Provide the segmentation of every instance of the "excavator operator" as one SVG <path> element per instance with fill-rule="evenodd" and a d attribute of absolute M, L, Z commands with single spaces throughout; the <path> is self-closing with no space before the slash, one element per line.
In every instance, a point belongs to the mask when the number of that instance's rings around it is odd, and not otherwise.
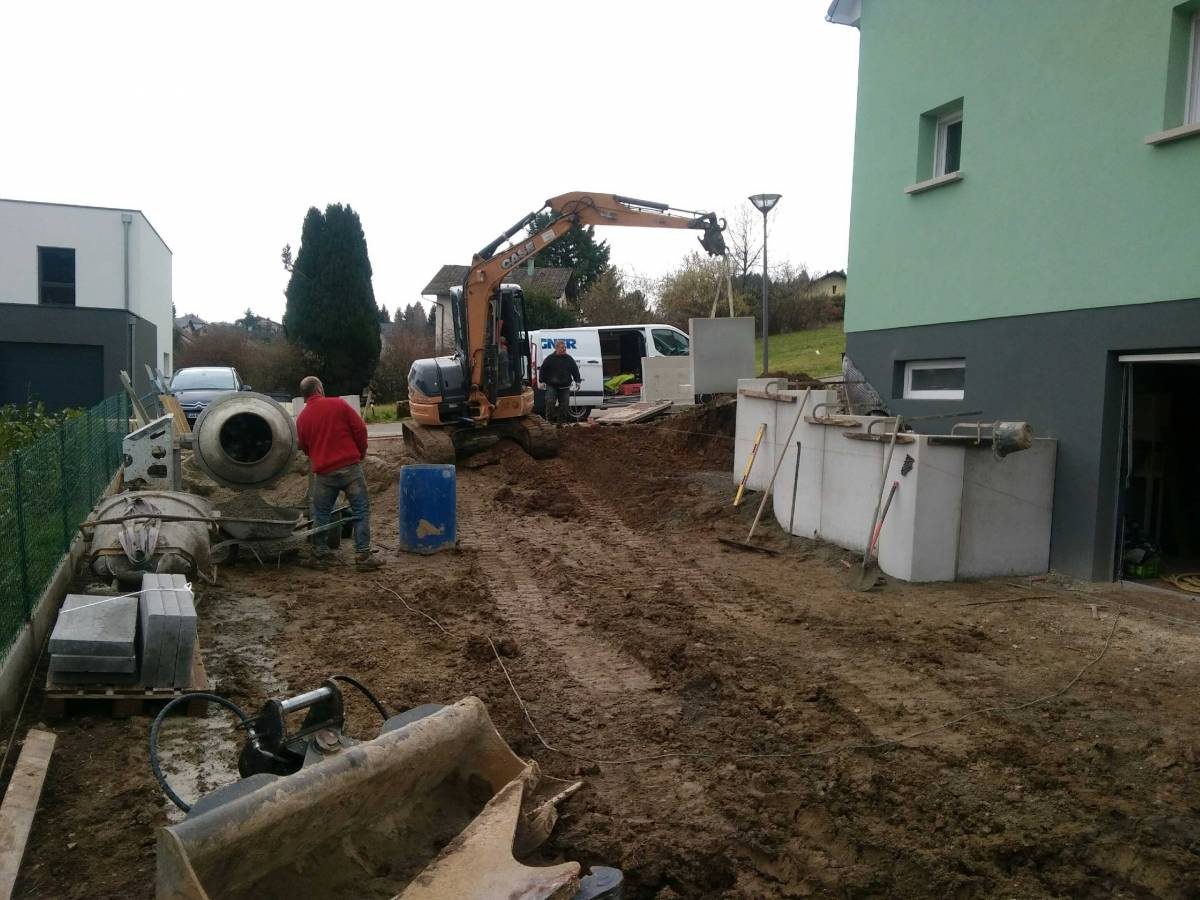
<path fill-rule="evenodd" d="M 565 342 L 559 339 L 554 345 L 554 352 L 546 357 L 539 369 L 539 381 L 545 385 L 545 417 L 547 421 L 560 425 L 567 415 L 570 401 L 570 386 L 573 381 L 577 389 L 582 381 L 575 359 L 567 353 Z"/>

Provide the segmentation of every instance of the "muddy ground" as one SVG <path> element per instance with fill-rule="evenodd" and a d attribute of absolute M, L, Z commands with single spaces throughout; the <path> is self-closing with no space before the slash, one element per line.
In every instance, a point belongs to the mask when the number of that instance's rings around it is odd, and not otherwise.
<path fill-rule="evenodd" d="M 569 859 L 621 866 L 630 898 L 844 896 L 1183 897 L 1200 895 L 1200 782 L 1197 777 L 1200 606 L 1160 595 L 1026 578 L 939 585 L 889 584 L 865 596 L 847 589 L 841 551 L 767 531 L 766 539 L 784 552 L 774 557 L 726 549 L 716 537 L 743 537 L 757 494 L 739 511 L 729 506 L 732 420 L 730 409 L 686 414 L 655 425 L 571 430 L 559 459 L 538 463 L 507 447 L 459 470 L 459 551 L 427 558 L 397 554 L 393 474 L 402 446 L 380 440 L 374 448 L 374 534 L 387 566 L 369 577 L 343 566 L 323 573 L 273 561 L 220 568 L 217 585 L 200 587 L 201 640 L 214 687 L 246 706 L 313 687 L 330 672 L 355 674 L 396 708 L 478 695 L 512 748 L 553 775 L 586 779 L 535 862 Z M 147 718 L 116 721 L 93 709 L 45 724 L 60 736 L 17 893 L 32 897 L 146 897 L 153 892 L 155 830 L 169 815 L 146 762 Z M 229 779 L 237 744 L 215 711 L 205 720 L 173 720 L 165 742 L 170 772 L 188 798 Z M 484 638 L 495 639 L 547 747 L 530 726 Z M 351 732 L 368 737 L 376 726 L 369 706 L 350 694 Z M 41 708 L 36 690 L 24 723 L 36 724 Z M 441 622 L 449 637 L 403 603 Z"/>

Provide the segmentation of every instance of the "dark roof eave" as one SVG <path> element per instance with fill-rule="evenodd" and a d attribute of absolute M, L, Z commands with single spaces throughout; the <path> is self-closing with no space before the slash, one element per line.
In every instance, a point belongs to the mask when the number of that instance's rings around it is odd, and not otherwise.
<path fill-rule="evenodd" d="M 861 0 L 832 0 L 826 14 L 826 20 L 831 23 L 844 25 L 852 27 L 859 27 L 861 16 Z"/>

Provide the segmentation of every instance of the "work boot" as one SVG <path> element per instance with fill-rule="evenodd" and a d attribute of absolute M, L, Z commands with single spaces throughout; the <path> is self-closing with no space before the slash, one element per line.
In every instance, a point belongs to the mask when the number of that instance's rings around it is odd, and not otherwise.
<path fill-rule="evenodd" d="M 382 562 L 372 556 L 371 551 L 356 552 L 355 557 L 355 563 L 356 569 L 366 571 L 379 569 L 383 566 Z"/>
<path fill-rule="evenodd" d="M 332 554 L 323 553 L 321 554 L 311 554 L 304 560 L 303 565 L 307 568 L 318 570 L 327 570 L 332 563 Z"/>

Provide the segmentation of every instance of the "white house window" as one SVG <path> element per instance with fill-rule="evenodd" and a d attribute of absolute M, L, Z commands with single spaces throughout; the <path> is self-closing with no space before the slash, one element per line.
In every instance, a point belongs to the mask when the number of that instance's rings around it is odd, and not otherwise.
<path fill-rule="evenodd" d="M 931 360 L 909 361 L 904 364 L 903 399 L 944 400 L 960 400 L 964 398 L 965 388 L 965 359 L 958 358 Z"/>
<path fill-rule="evenodd" d="M 40 304 L 70 306 L 75 306 L 75 250 L 71 248 L 37 247 L 39 291 L 38 300 Z"/>
<path fill-rule="evenodd" d="M 934 163 L 933 177 L 939 177 L 959 171 L 960 167 L 963 115 L 961 109 L 938 118 L 936 125 Z"/>
<path fill-rule="evenodd" d="M 1190 41 L 1190 51 L 1188 67 L 1187 88 L 1184 124 L 1200 123 L 1200 11 L 1192 14 Z"/>

